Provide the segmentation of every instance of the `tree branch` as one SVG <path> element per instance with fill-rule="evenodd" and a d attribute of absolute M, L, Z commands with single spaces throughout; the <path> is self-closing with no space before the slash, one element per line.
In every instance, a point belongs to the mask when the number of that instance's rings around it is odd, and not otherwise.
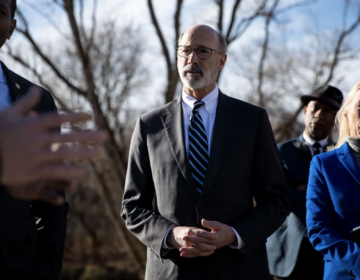
<path fill-rule="evenodd" d="M 158 38 L 160 42 L 162 49 L 162 51 L 166 61 L 168 75 L 168 79 L 169 81 L 171 77 L 171 73 L 172 65 L 168 49 L 164 38 L 157 20 L 154 10 L 152 2 L 152 0 L 148 0 L 148 6 L 150 13 L 152 22 L 156 30 Z M 179 5 L 179 2 L 183 2 L 182 1 L 178 1 L 178 3 Z"/>
<path fill-rule="evenodd" d="M 360 4 L 359 6 L 358 16 L 357 18 L 349 27 L 348 29 L 342 31 L 338 39 L 336 47 L 335 47 L 333 59 L 331 63 L 330 70 L 330 72 L 324 84 L 325 84 L 329 83 L 332 79 L 333 77 L 334 71 L 339 61 L 339 56 L 342 45 L 346 37 L 358 27 L 360 23 Z"/>
<path fill-rule="evenodd" d="M 85 95 L 85 92 L 70 82 L 68 78 L 66 78 L 50 59 L 48 56 L 46 56 L 39 46 L 35 41 L 31 35 L 28 30 L 28 25 L 21 11 L 17 10 L 18 15 L 21 19 L 23 22 L 25 26 L 25 30 L 17 29 L 18 31 L 26 37 L 34 49 L 35 51 L 43 60 L 54 72 L 58 78 L 64 82 L 69 88 L 73 90 L 77 93 L 81 95 Z"/>
<path fill-rule="evenodd" d="M 218 31 L 221 33 L 223 33 L 223 13 L 224 5 L 223 0 L 217 0 L 215 1 L 219 8 L 218 19 L 217 28 L 218 26 Z M 237 0 L 236 2 L 238 2 Z"/>
<path fill-rule="evenodd" d="M 279 13 L 284 13 L 288 11 L 296 8 L 305 6 L 314 4 L 315 3 L 321 1 L 319 0 L 311 0 L 307 1 L 301 1 L 284 7 L 279 9 L 276 11 L 276 15 L 281 14 Z"/>
<path fill-rule="evenodd" d="M 265 27 L 265 36 L 264 41 L 262 47 L 262 52 L 259 64 L 258 73 L 258 86 L 257 90 L 259 97 L 259 105 L 261 107 L 265 107 L 262 89 L 264 74 L 264 64 L 267 56 L 269 40 L 270 32 L 269 28 L 270 26 L 271 21 L 274 17 L 273 16 L 276 8 L 279 3 L 279 0 L 275 0 L 270 10 L 267 15 Z"/>
<path fill-rule="evenodd" d="M 236 28 L 235 33 L 233 36 L 229 36 L 231 35 L 229 32 L 229 35 L 227 39 L 227 43 L 228 45 L 234 41 L 235 40 L 241 37 L 250 25 L 258 16 L 262 15 L 263 12 L 265 7 L 266 7 L 267 0 L 264 0 L 257 8 L 252 15 L 243 19 L 238 23 Z"/>
<path fill-rule="evenodd" d="M 233 29 L 234 23 L 235 23 L 236 15 L 237 10 L 242 0 L 236 0 L 233 7 L 232 12 L 231 18 L 228 30 L 225 39 L 226 37 L 226 41 L 229 42 L 230 35 Z"/>
<path fill-rule="evenodd" d="M 180 36 L 180 22 L 181 12 L 182 8 L 183 0 L 177 0 L 177 4 L 176 9 L 174 20 L 175 37 L 175 41 L 174 50 L 178 44 L 178 40 Z M 177 56 L 175 51 L 175 61 L 177 60 Z"/>
<path fill-rule="evenodd" d="M 46 20 L 47 20 L 50 25 L 66 40 L 70 42 L 71 42 L 71 38 L 64 32 L 62 31 L 60 27 L 53 19 L 53 17 L 47 13 L 42 10 L 38 9 L 34 4 L 27 2 L 25 2 L 27 6 L 28 6 Z M 16 12 L 19 13 L 18 9 Z"/>
<path fill-rule="evenodd" d="M 96 0 L 94 0 L 93 3 L 92 24 L 92 26 L 90 36 L 88 43 L 87 49 L 88 51 L 93 47 L 95 34 L 96 33 L 97 23 L 96 10 L 97 12 L 98 1 Z"/>

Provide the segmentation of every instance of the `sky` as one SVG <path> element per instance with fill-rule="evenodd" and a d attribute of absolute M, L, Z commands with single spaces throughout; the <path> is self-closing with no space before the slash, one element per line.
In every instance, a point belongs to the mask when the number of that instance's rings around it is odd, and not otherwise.
<path fill-rule="evenodd" d="M 139 27 L 140 33 L 145 43 L 144 62 L 153 74 L 148 84 L 140 94 L 149 97 L 145 107 L 156 107 L 163 102 L 161 94 L 166 82 L 165 61 L 161 53 L 160 45 L 150 18 L 146 0 L 99 0 L 96 12 L 100 23 L 109 18 L 116 19 L 119 26 L 128 22 Z M 312 4 L 291 10 L 279 16 L 276 23 L 271 26 L 275 34 L 280 29 L 285 31 L 287 39 L 287 48 L 296 50 L 300 45 L 311 44 L 313 39 L 309 34 L 315 30 L 332 34 L 336 28 L 341 28 L 344 0 L 312 0 Z M 48 9 L 49 0 L 18 0 L 18 6 L 29 20 L 32 33 L 37 40 L 43 43 L 45 48 L 55 48 L 63 40 L 54 30 L 48 22 L 32 9 L 30 5 L 41 7 L 41 14 L 47 13 L 56 24 L 66 33 L 67 21 L 60 9 Z M 181 21 L 181 32 L 194 25 L 201 23 L 215 27 L 217 8 L 213 0 L 184 0 Z M 153 0 L 155 11 L 165 38 L 171 47 L 175 37 L 173 30 L 173 17 L 175 10 L 175 0 Z M 264 34 L 264 20 L 256 20 L 242 38 L 230 46 L 228 61 L 236 61 L 232 55 L 237 53 L 244 48 L 262 39 Z M 339 86 L 344 92 L 348 91 L 352 85 L 360 80 L 360 73 L 359 60 L 344 63 L 337 69 L 345 78 Z M 236 91 L 243 86 L 241 80 L 234 77 L 234 69 L 229 66 L 224 69 L 223 77 L 227 77 L 220 81 L 220 87 L 230 95 L 237 95 Z M 256 1 L 244 0 L 240 10 L 242 16 L 247 15 L 249 10 Z M 84 0 L 86 4 L 85 20 L 88 25 L 91 21 L 92 0 Z M 1 55 L 1 59 L 21 73 L 22 69 L 8 58 Z M 228 19 L 233 0 L 225 0 L 225 19 Z M 16 33 L 12 39 L 13 44 L 23 44 L 23 37 Z M 282 7 L 305 0 L 281 0 Z M 349 22 L 353 21 L 357 11 L 349 8 Z M 353 37 L 359 38 L 360 28 L 355 31 L 358 35 Z M 229 20 L 224 20 L 225 30 Z M 356 44 L 353 39 L 349 44 Z M 352 0 L 355 4 L 359 0 Z M 169 48 L 170 53 L 175 51 Z"/>

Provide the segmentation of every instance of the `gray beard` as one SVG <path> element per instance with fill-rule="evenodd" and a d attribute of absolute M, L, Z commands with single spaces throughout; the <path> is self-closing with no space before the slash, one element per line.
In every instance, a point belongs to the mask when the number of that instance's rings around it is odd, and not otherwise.
<path fill-rule="evenodd" d="M 213 68 L 211 72 L 207 73 L 205 73 L 199 77 L 187 77 L 185 72 L 184 69 L 180 70 L 181 69 L 178 69 L 179 75 L 182 82 L 185 87 L 195 90 L 204 88 L 209 85 L 216 81 L 219 73 L 219 60 L 218 58 L 216 66 Z"/>

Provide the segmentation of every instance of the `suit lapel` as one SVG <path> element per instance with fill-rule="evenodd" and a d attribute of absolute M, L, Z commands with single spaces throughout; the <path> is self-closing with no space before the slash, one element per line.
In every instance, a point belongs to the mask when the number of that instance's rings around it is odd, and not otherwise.
<path fill-rule="evenodd" d="M 222 162 L 230 145 L 229 144 L 239 116 L 239 112 L 232 108 L 234 104 L 231 99 L 219 91 L 219 95 L 215 121 L 214 125 L 212 142 L 211 146 L 209 162 L 207 173 L 203 189 L 201 196 L 205 196 L 206 194 L 211 188 L 219 170 L 222 166 Z"/>
<path fill-rule="evenodd" d="M 309 146 L 305 144 L 305 139 L 304 141 L 303 136 L 299 136 L 293 144 L 298 150 L 305 166 L 306 166 L 307 170 L 309 169 L 312 158 L 311 152 Z"/>
<path fill-rule="evenodd" d="M 199 194 L 196 187 L 191 171 L 186 150 L 184 135 L 183 113 L 182 110 L 181 97 L 176 100 L 172 102 L 169 106 L 166 114 L 161 117 L 166 133 L 169 142 L 171 147 L 172 153 L 179 168 L 183 176 L 184 176 L 194 193 L 198 196 Z"/>
<path fill-rule="evenodd" d="M 360 183 L 360 172 L 359 167 L 351 151 L 347 142 L 345 142 L 338 150 L 338 155 L 339 159 L 342 163 L 344 166 L 358 183 L 359 185 Z"/>
<path fill-rule="evenodd" d="M 18 84 L 15 80 L 14 74 L 7 68 L 5 64 L 1 62 L 1 66 L 3 70 L 5 77 L 7 81 L 11 97 L 12 101 L 13 102 L 14 102 L 18 99 L 23 96 L 24 93 L 21 88 L 19 82 Z"/>

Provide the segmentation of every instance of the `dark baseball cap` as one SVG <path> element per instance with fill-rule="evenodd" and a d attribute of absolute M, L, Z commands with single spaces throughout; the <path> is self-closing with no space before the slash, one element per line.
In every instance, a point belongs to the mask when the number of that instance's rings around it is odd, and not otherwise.
<path fill-rule="evenodd" d="M 311 95 L 305 95 L 301 96 L 301 100 L 304 106 L 307 106 L 308 103 L 313 100 L 322 101 L 327 103 L 339 110 L 343 101 L 343 95 L 341 91 L 337 88 L 329 85 L 323 85 L 315 90 Z"/>

